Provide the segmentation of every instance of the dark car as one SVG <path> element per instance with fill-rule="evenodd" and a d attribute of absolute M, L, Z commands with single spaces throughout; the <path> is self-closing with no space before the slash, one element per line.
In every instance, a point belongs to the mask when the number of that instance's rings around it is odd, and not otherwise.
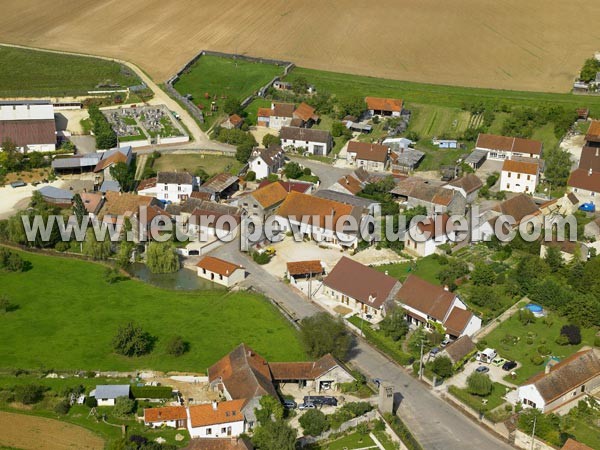
<path fill-rule="evenodd" d="M 509 371 L 517 367 L 517 363 L 514 361 L 507 361 L 502 365 L 502 369 L 506 371 Z"/>
<path fill-rule="evenodd" d="M 337 406 L 338 402 L 336 398 L 331 396 L 305 396 L 304 399 L 304 404 L 311 403 L 315 405 L 318 405 Z"/>
<path fill-rule="evenodd" d="M 484 366 L 478 366 L 475 371 L 478 373 L 485 373 L 489 372 L 490 369 L 488 367 Z"/>
<path fill-rule="evenodd" d="M 297 408 L 297 404 L 296 402 L 292 400 L 287 399 L 285 400 L 284 400 L 283 404 L 286 409 L 295 409 Z"/>

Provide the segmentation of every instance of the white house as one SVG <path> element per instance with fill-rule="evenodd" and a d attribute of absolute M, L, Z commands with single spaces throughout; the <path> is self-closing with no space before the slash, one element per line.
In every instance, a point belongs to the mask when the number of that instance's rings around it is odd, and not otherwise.
<path fill-rule="evenodd" d="M 519 193 L 526 193 L 531 194 L 535 192 L 540 175 L 540 170 L 539 159 L 533 159 L 523 160 L 511 159 L 504 161 L 500 178 L 500 189 L 505 191 Z"/>
<path fill-rule="evenodd" d="M 367 105 L 367 110 L 369 117 L 378 116 L 383 116 L 400 117 L 402 112 L 403 106 L 403 101 L 400 99 L 383 98 L 373 97 L 366 97 L 365 101 Z"/>
<path fill-rule="evenodd" d="M 21 152 L 35 151 L 36 152 L 50 152 L 56 150 L 57 138 L 56 128 L 54 114 L 54 108 L 50 101 L 0 101 L 0 143 L 9 140 L 16 145 L 17 149 Z"/>
<path fill-rule="evenodd" d="M 440 245 L 456 241 L 456 234 L 450 222 L 448 214 L 442 214 L 434 217 L 430 217 L 411 226 L 405 235 L 405 252 L 422 257 L 428 256 L 434 254 Z"/>
<path fill-rule="evenodd" d="M 212 256 L 206 256 L 197 263 L 197 273 L 199 277 L 206 279 L 225 286 L 230 287 L 244 280 L 245 278 L 245 269 L 241 266 L 229 262 Z"/>
<path fill-rule="evenodd" d="M 282 148 L 286 149 L 292 149 L 299 151 L 307 152 L 313 155 L 321 156 L 325 156 L 333 149 L 333 139 L 329 131 L 297 127 L 290 127 L 286 126 L 281 129 L 280 134 Z"/>
<path fill-rule="evenodd" d="M 198 405 L 192 405 L 188 407 L 188 419 L 187 424 L 189 433 L 191 438 L 216 438 L 233 437 L 238 436 L 246 431 L 246 421 L 244 416 L 243 409 L 246 403 L 246 399 L 238 399 L 234 400 L 219 402 L 214 401 L 210 403 Z"/>
<path fill-rule="evenodd" d="M 356 207 L 327 199 L 299 193 L 292 190 L 278 208 L 276 216 L 282 232 L 294 231 L 320 242 L 344 248 L 356 248 L 358 244 L 357 234 L 340 229 L 336 232 L 336 225 L 339 219 L 341 225 L 341 219 L 351 215 L 359 225 L 362 217 L 362 208 Z"/>
<path fill-rule="evenodd" d="M 349 141 L 347 148 L 347 162 L 362 168 L 368 171 L 379 172 L 386 170 L 389 158 L 390 150 L 387 146 L 379 144 L 361 142 L 353 141 Z"/>
<path fill-rule="evenodd" d="M 266 178 L 271 174 L 276 174 L 284 166 L 285 158 L 282 148 L 279 146 L 270 146 L 269 148 L 263 149 L 255 148 L 253 151 L 249 160 L 249 166 L 248 170 L 256 173 L 256 179 L 260 180 Z"/>
<path fill-rule="evenodd" d="M 164 426 L 172 428 L 187 428 L 187 409 L 183 406 L 163 406 L 165 407 L 149 408 L 144 408 L 144 424 L 152 428 L 159 428 Z"/>
<path fill-rule="evenodd" d="M 443 186 L 443 187 L 447 189 L 455 190 L 461 193 L 466 199 L 469 204 L 475 201 L 477 198 L 479 190 L 483 185 L 481 179 L 475 174 L 468 173 L 461 177 Z"/>
<path fill-rule="evenodd" d="M 434 323 L 443 326 L 448 337 L 456 339 L 464 335 L 472 336 L 475 332 L 481 328 L 481 319 L 470 312 L 464 302 L 455 294 L 440 286 L 434 285 L 414 275 L 409 275 L 396 295 L 396 300 L 404 308 L 409 324 L 424 326 L 428 330 L 435 330 Z"/>
<path fill-rule="evenodd" d="M 559 411 L 564 413 L 577 405 L 578 401 L 600 387 L 600 358 L 596 349 L 581 351 L 557 363 L 552 361 L 547 363 L 545 371 L 534 376 L 523 385 L 518 388 L 518 400 L 525 408 L 536 408 L 545 413 Z"/>
<path fill-rule="evenodd" d="M 181 203 L 189 198 L 197 185 L 196 177 L 186 172 L 158 172 L 157 177 L 148 180 L 144 180 L 138 187 L 138 194 L 142 195 L 153 196 L 159 200 L 166 203 Z"/>
<path fill-rule="evenodd" d="M 99 406 L 114 406 L 117 398 L 122 397 L 130 398 L 130 385 L 97 385 L 95 389 L 90 392 L 90 396 L 95 397 Z"/>
<path fill-rule="evenodd" d="M 257 114 L 257 125 L 260 127 L 266 127 L 279 130 L 283 127 L 290 126 L 294 117 L 293 116 L 295 109 L 295 105 L 287 103 L 272 103 L 270 108 L 259 108 Z"/>
<path fill-rule="evenodd" d="M 535 140 L 480 133 L 476 143 L 475 149 L 485 151 L 488 153 L 487 157 L 492 160 L 497 160 L 502 161 L 508 159 L 512 159 L 515 157 L 540 158 L 542 153 L 542 142 Z"/>

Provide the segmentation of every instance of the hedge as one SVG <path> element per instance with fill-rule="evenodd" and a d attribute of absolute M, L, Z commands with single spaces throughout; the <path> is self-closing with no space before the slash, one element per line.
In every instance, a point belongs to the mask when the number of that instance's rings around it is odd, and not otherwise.
<path fill-rule="evenodd" d="M 170 399 L 172 396 L 172 388 L 167 386 L 132 386 L 131 389 L 132 395 L 136 398 L 164 399 Z"/>
<path fill-rule="evenodd" d="M 410 431 L 398 416 L 393 415 L 390 413 L 386 413 L 384 417 L 386 421 L 402 441 L 406 447 L 410 450 L 423 450 L 423 448 Z"/>

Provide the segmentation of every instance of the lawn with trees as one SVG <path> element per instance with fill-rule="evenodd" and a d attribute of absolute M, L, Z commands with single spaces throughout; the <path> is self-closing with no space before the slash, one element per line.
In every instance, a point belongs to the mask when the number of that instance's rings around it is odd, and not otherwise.
<path fill-rule="evenodd" d="M 203 371 L 241 342 L 245 342 L 269 360 L 282 361 L 305 360 L 306 356 L 298 334 L 269 302 L 259 295 L 247 293 L 226 293 L 222 291 L 194 291 L 190 292 L 163 290 L 141 282 L 129 279 L 110 284 L 105 277 L 106 266 L 74 259 L 18 252 L 32 267 L 24 272 L 0 272 L 3 295 L 18 308 L 0 316 L 0 351 L 3 369 L 52 367 L 56 369 L 127 370 L 143 367 L 159 370 Z M 154 341 L 151 351 L 143 356 L 125 356 L 118 353 L 135 354 L 138 349 L 147 350 L 145 343 L 118 345 L 121 341 L 117 336 L 121 327 L 126 326 L 133 321 L 133 329 L 125 329 L 123 335 L 150 335 Z M 174 329 L 185 345 L 183 354 L 180 344 L 173 345 Z"/>

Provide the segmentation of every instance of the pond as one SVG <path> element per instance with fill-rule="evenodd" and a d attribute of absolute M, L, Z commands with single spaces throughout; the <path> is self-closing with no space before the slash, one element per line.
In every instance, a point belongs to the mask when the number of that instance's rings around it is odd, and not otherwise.
<path fill-rule="evenodd" d="M 129 266 L 128 271 L 131 275 L 143 281 L 160 288 L 178 290 L 225 290 L 225 287 L 205 279 L 198 277 L 195 271 L 187 268 L 181 268 L 178 272 L 165 274 L 155 274 L 150 271 L 145 264 L 139 263 L 134 263 Z"/>

